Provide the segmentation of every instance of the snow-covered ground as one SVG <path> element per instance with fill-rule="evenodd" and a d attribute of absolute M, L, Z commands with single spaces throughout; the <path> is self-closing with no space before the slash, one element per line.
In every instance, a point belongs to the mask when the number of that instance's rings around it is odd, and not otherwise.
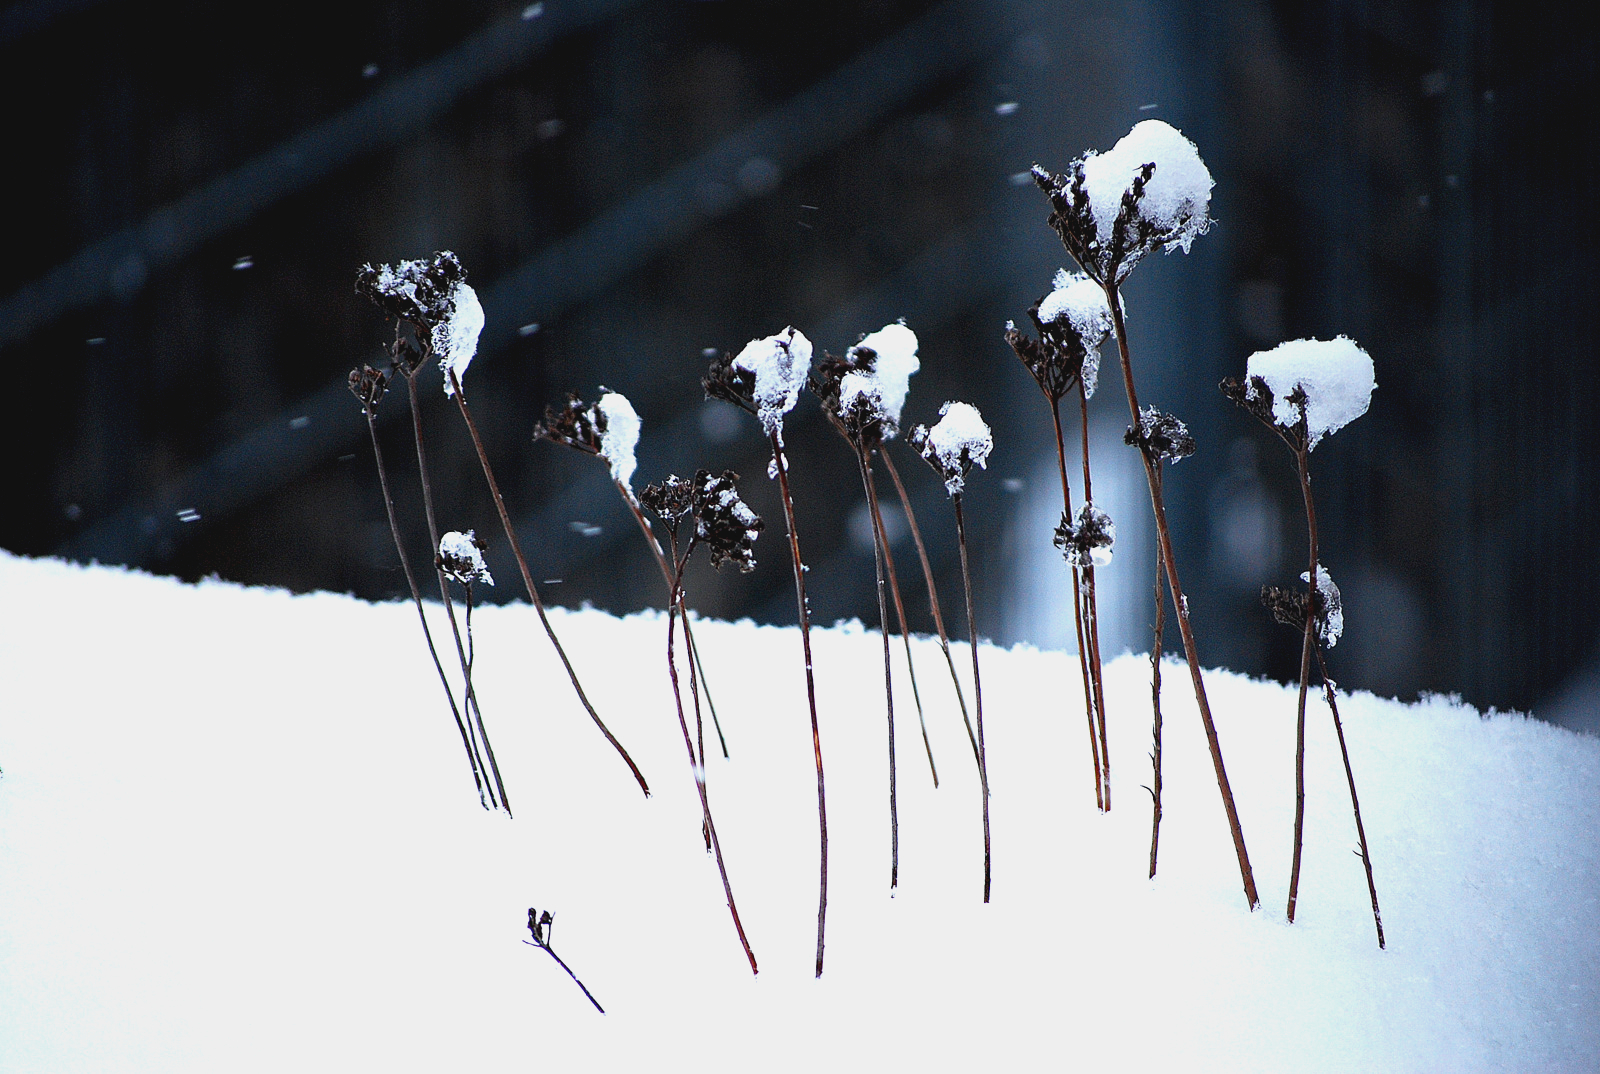
<path fill-rule="evenodd" d="M 752 978 L 730 925 L 667 687 L 664 618 L 553 613 L 595 703 L 652 783 L 648 801 L 580 710 L 528 607 L 488 608 L 477 617 L 478 687 L 516 819 L 483 812 L 410 606 L 167 579 L 0 555 L 0 1066 L 9 1071 L 1041 1069 L 1291 1071 L 1575 1071 L 1600 1068 L 1600 740 L 1439 699 L 1407 706 L 1357 693 L 1342 702 L 1390 945 L 1377 949 L 1332 725 L 1319 705 L 1309 718 L 1308 820 L 1297 924 L 1283 921 L 1293 800 L 1293 692 L 1219 671 L 1208 683 L 1264 906 L 1248 913 L 1185 671 L 1167 665 L 1166 807 L 1159 878 L 1148 881 L 1148 663 L 1127 656 L 1107 667 L 1115 809 L 1096 814 L 1075 660 L 1058 652 L 984 650 L 985 710 L 993 791 L 994 903 L 984 907 L 977 779 L 935 643 L 918 644 L 919 678 L 943 786 L 933 790 L 903 679 L 899 708 L 901 888 L 891 899 L 881 653 L 875 633 L 846 627 L 815 636 L 831 840 L 827 974 L 812 979 L 817 856 L 814 777 L 796 631 L 707 621 L 697 630 L 733 756 L 709 764 L 709 789 L 736 897 L 762 972 Z M 607 1008 L 602 1018 L 545 954 L 522 943 L 528 906 L 555 911 L 554 946 Z"/>

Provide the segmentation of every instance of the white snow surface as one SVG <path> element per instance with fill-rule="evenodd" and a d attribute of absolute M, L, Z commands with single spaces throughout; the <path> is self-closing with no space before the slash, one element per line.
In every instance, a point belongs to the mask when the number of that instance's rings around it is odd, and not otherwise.
<path fill-rule="evenodd" d="M 964 402 L 950 401 L 941 406 L 941 418 L 929 431 L 927 442 L 934 452 L 947 476 L 945 482 L 948 494 L 959 494 L 964 488 L 963 466 L 966 462 L 986 469 L 986 460 L 993 448 L 992 434 L 977 408 Z"/>
<path fill-rule="evenodd" d="M 898 434 L 903 407 L 909 388 L 909 378 L 921 369 L 917 355 L 918 341 L 915 333 L 902 322 L 895 322 L 864 337 L 846 353 L 853 358 L 860 350 L 869 349 L 876 353 L 876 359 L 869 377 L 877 391 L 883 420 L 883 439 L 888 440 Z M 857 385 L 851 389 L 854 394 L 872 396 Z M 841 387 L 841 405 L 848 405 L 844 398 L 843 381 Z"/>
<path fill-rule="evenodd" d="M 1054 279 L 1054 290 L 1039 303 L 1038 317 L 1043 324 L 1064 323 L 1083 341 L 1086 352 L 1081 374 L 1086 395 L 1092 399 L 1097 387 L 1100 356 L 1099 348 L 1114 330 L 1112 314 L 1102 288 L 1084 272 L 1070 273 L 1061 268 Z"/>
<path fill-rule="evenodd" d="M 1377 950 L 1337 743 L 1323 707 L 1309 710 L 1304 859 L 1296 924 L 1284 923 L 1294 800 L 1294 691 L 1217 670 L 1206 681 L 1264 905 L 1247 912 L 1201 726 L 1181 663 L 1163 669 L 1165 786 L 1159 875 L 1148 881 L 1149 665 L 1141 655 L 1107 663 L 1108 734 L 1119 746 L 1113 812 L 1096 813 L 1075 659 L 1068 653 L 982 649 L 994 848 L 994 902 L 983 903 L 978 778 L 936 640 L 912 641 L 942 787 L 933 789 L 921 750 L 900 750 L 901 887 L 890 899 L 881 647 L 867 631 L 813 631 L 831 846 L 826 974 L 813 980 L 817 851 L 815 780 L 798 631 L 701 620 L 696 631 L 732 757 L 710 756 L 705 775 L 735 895 L 762 972 L 751 978 L 700 835 L 700 807 L 665 675 L 665 617 L 551 609 L 551 618 L 598 709 L 647 775 L 655 794 L 646 800 L 575 700 L 529 606 L 484 607 L 475 616 L 475 683 L 517 818 L 483 812 L 410 605 L 167 578 L 0 555 L 0 1069 L 12 1074 L 95 1072 L 565 1070 L 1038 1070 L 1593 1074 L 1600 1055 L 1600 739 L 1434 697 L 1409 706 L 1358 692 L 1340 698 L 1390 946 Z M 528 906 L 554 911 L 553 945 L 610 1012 L 600 1017 L 546 954 L 522 943 Z"/>
<path fill-rule="evenodd" d="M 439 552 L 441 556 L 454 559 L 467 565 L 466 573 L 475 582 L 481 581 L 493 587 L 494 581 L 487 567 L 482 553 L 475 542 L 473 530 L 467 532 L 451 531 L 444 534 L 440 539 Z"/>
<path fill-rule="evenodd" d="M 1085 186 L 1100 242 L 1109 244 L 1123 196 L 1142 167 L 1150 162 L 1156 165 L 1139 205 L 1139 215 L 1164 231 L 1174 232 L 1165 244 L 1168 251 L 1175 246 L 1187 253 L 1194 238 L 1209 229 L 1209 198 L 1214 182 L 1195 145 L 1175 128 L 1161 120 L 1151 119 L 1139 122 L 1109 152 L 1088 154 L 1084 162 Z"/>
<path fill-rule="evenodd" d="M 605 418 L 605 429 L 601 438 L 601 455 L 608 462 L 613 479 L 625 487 L 631 488 L 631 480 L 637 465 L 635 453 L 641 430 L 641 420 L 631 403 L 623 394 L 608 391 L 600 397 L 594 408 Z"/>
<path fill-rule="evenodd" d="M 456 380 L 464 385 L 465 374 L 476 352 L 478 341 L 485 324 L 485 314 L 474 288 L 459 281 L 452 290 L 452 314 L 435 325 L 432 331 L 432 344 L 444 374 L 444 391 L 447 396 L 454 396 L 454 390 L 449 373 L 454 371 Z"/>
<path fill-rule="evenodd" d="M 783 416 L 795 406 L 808 378 L 812 355 L 812 345 L 805 335 L 791 326 L 774 335 L 750 341 L 734 359 L 734 367 L 754 375 L 754 396 L 763 429 L 769 436 L 776 432 L 781 437 Z"/>
<path fill-rule="evenodd" d="M 1247 394 L 1254 399 L 1253 377 L 1260 376 L 1274 395 L 1273 415 L 1277 423 L 1287 429 L 1299 421 L 1299 409 L 1288 399 L 1298 385 L 1307 395 L 1306 414 L 1310 449 L 1314 449 L 1321 439 L 1367 412 L 1376 383 L 1372 359 L 1355 342 L 1342 335 L 1330 340 L 1303 339 L 1281 343 L 1272 349 L 1253 353 L 1247 361 Z"/>

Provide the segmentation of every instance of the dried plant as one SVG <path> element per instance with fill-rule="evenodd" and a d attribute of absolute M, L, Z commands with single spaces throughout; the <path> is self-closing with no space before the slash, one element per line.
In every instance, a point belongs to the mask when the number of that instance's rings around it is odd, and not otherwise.
<path fill-rule="evenodd" d="M 989 902 L 992 882 L 992 858 L 989 805 L 990 791 L 987 770 L 979 654 L 979 645 L 962 506 L 962 494 L 969 471 L 975 465 L 984 468 L 993 446 L 992 434 L 975 407 L 960 402 L 947 402 L 941 409 L 941 419 L 932 429 L 919 425 L 910 434 L 910 443 L 941 477 L 954 505 L 972 659 L 984 840 L 984 903 Z"/>
<path fill-rule="evenodd" d="M 604 1010 L 592 994 L 569 966 L 554 951 L 552 946 L 553 926 L 553 913 L 547 910 L 541 913 L 531 906 L 528 910 L 527 926 L 532 939 L 522 941 L 545 951 L 571 978 L 599 1013 L 605 1014 Z"/>
<path fill-rule="evenodd" d="M 728 353 L 712 361 L 702 384 L 708 397 L 730 402 L 759 419 L 774 452 L 768 470 L 769 479 L 777 478 L 784 510 L 795 586 L 817 782 L 820 853 L 819 897 L 815 974 L 820 978 L 824 963 L 828 857 L 825 782 L 817 712 L 810 630 L 810 613 L 804 585 L 805 567 L 801 555 L 782 433 L 784 416 L 794 407 L 809 375 L 812 348 L 805 336 L 791 327 L 776 335 L 751 341 L 737 356 Z"/>
<path fill-rule="evenodd" d="M 739 497 L 735 487 L 737 475 L 727 470 L 717 477 L 701 469 L 691 481 L 673 476 L 660 483 L 647 486 L 640 499 L 643 506 L 657 515 L 668 534 L 673 564 L 672 586 L 668 610 L 667 662 L 681 729 L 702 809 L 703 833 L 715 857 L 732 919 L 753 974 L 757 972 L 757 963 L 739 918 L 709 802 L 702 743 L 698 753 L 687 723 L 674 653 L 676 623 L 680 613 L 687 624 L 682 578 L 684 570 L 697 544 L 707 545 L 716 568 L 730 561 L 743 573 L 755 567 L 754 542 L 765 524 Z M 683 522 L 690 521 L 689 532 L 680 549 L 679 534 Z"/>
<path fill-rule="evenodd" d="M 1119 287 L 1142 258 L 1155 251 L 1187 250 L 1195 237 L 1209 229 L 1208 201 L 1213 182 L 1194 146 L 1175 129 L 1156 119 L 1140 123 L 1108 153 L 1085 153 L 1063 175 L 1035 166 L 1032 176 L 1051 202 L 1050 224 L 1085 274 L 1102 287 L 1111 316 L 1132 423 L 1139 427 L 1141 416 Z M 1258 907 L 1259 898 L 1202 676 L 1202 668 L 1176 561 L 1161 488 L 1156 472 L 1157 456 L 1141 449 L 1168 586 L 1173 597 L 1191 679 L 1232 838 L 1248 907 Z"/>

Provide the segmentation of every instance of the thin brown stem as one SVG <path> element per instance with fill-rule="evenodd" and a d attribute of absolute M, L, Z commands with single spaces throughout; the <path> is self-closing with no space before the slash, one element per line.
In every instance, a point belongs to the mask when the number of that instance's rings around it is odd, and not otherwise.
<path fill-rule="evenodd" d="M 955 512 L 967 618 L 971 647 L 979 755 L 980 778 L 983 801 L 984 863 L 984 902 L 989 903 L 992 877 L 989 800 L 990 793 L 986 762 L 986 750 L 984 736 L 981 682 L 979 670 L 979 637 L 977 632 L 961 498 L 959 491 L 952 496 Z"/>
<path fill-rule="evenodd" d="M 877 600 L 879 608 L 882 644 L 888 732 L 889 808 L 891 827 L 891 894 L 898 887 L 898 818 L 894 712 L 892 688 L 891 654 L 884 574 L 883 549 L 885 541 L 880 519 L 871 490 L 870 466 L 865 448 L 853 442 L 864 493 L 868 499 L 873 526 Z"/>
<path fill-rule="evenodd" d="M 1295 776 L 1296 800 L 1291 871 L 1286 915 L 1289 922 L 1293 923 L 1296 911 L 1302 852 L 1305 788 L 1304 773 L 1306 704 L 1310 677 L 1311 652 L 1316 643 L 1317 613 L 1320 604 L 1318 583 L 1318 533 L 1308 465 L 1308 451 L 1302 444 L 1295 447 L 1296 463 L 1307 517 L 1310 567 L 1308 572 L 1309 588 L 1306 605 L 1297 707 Z"/>
<path fill-rule="evenodd" d="M 1360 853 L 1365 871 L 1374 918 L 1379 948 L 1385 949 L 1385 940 L 1376 888 L 1354 780 L 1353 772 L 1335 696 L 1335 685 L 1329 677 L 1322 649 L 1319 645 L 1316 651 L 1325 694 L 1336 730 L 1349 786 L 1360 847 Z"/>
<path fill-rule="evenodd" d="M 1072 566 L 1074 623 L 1078 644 L 1078 654 L 1094 774 L 1096 805 L 1103 812 L 1107 809 L 1103 783 L 1103 773 L 1094 708 L 1094 692 L 1090 674 L 1088 646 L 1085 641 L 1083 610 L 1079 570 Z M 1072 517 L 1069 480 L 1067 474 L 1062 426 L 1058 400 L 1047 395 L 1050 400 L 1058 457 L 1058 467 L 1063 496 L 1064 516 L 1069 522 Z"/>
<path fill-rule="evenodd" d="M 777 428 L 768 433 L 778 476 L 791 553 L 804 658 L 804 663 L 817 781 L 820 849 L 819 903 L 815 976 L 822 976 L 824 958 L 828 852 L 824 772 L 816 703 L 810 631 L 809 605 L 804 585 L 804 568 L 795 524 L 794 511 L 788 476 L 788 464 Z"/>
<path fill-rule="evenodd" d="M 867 473 L 869 506 L 873 515 L 891 595 L 904 648 L 910 684 L 934 787 L 938 789 L 939 779 L 925 720 L 913 659 L 906 614 L 886 527 L 883 523 L 874 474 L 869 465 Z M 879 458 L 885 457 L 880 447 Z"/>
<path fill-rule="evenodd" d="M 1168 584 L 1174 603 L 1194 691 L 1236 853 L 1247 906 L 1253 910 L 1260 904 L 1239 818 L 1224 763 L 1202 676 L 1202 670 L 1173 550 L 1160 481 L 1155 472 L 1156 462 L 1148 451 L 1142 451 L 1162 555 L 1165 563 Z M 1125 390 L 1133 423 L 1137 427 L 1140 418 L 1123 315 L 1115 282 L 1107 282 L 1105 288 L 1119 350 Z"/>
<path fill-rule="evenodd" d="M 598 1012 L 604 1015 L 605 1011 L 592 994 L 569 966 L 558 956 L 548 944 L 542 944 L 527 940 L 523 940 L 525 944 L 537 947 L 549 954 L 577 985 Z"/>
<path fill-rule="evenodd" d="M 1153 746 L 1151 755 L 1153 771 L 1151 792 L 1153 805 L 1151 845 L 1148 876 L 1151 880 L 1156 876 L 1160 825 L 1162 817 L 1162 749 L 1161 666 L 1165 620 L 1164 565 L 1162 554 L 1158 544 L 1156 560 L 1156 573 L 1154 586 L 1155 614 L 1151 659 L 1152 665 Z M 1160 480 L 1159 467 L 1156 478 Z"/>
<path fill-rule="evenodd" d="M 880 450 L 880 455 L 891 478 L 905 513 L 918 555 L 928 594 L 930 606 L 942 652 L 946 661 L 976 764 L 979 756 L 977 740 L 969 715 L 949 644 L 949 638 L 942 616 L 939 598 L 926 548 L 907 491 L 887 450 Z"/>
<path fill-rule="evenodd" d="M 1093 563 L 1080 567 L 1083 583 L 1083 630 L 1089 649 L 1089 670 L 1099 734 L 1099 754 L 1103 780 L 1103 804 L 1106 811 L 1112 808 L 1111 778 L 1101 654 L 1098 626 L 1097 595 L 1095 569 Z M 1080 376 L 1078 383 L 1078 395 L 1080 399 L 1084 493 L 1086 507 L 1093 504 L 1087 405 L 1087 392 Z"/>
<path fill-rule="evenodd" d="M 713 851 L 733 923 L 753 974 L 758 974 L 757 962 L 742 925 L 736 906 L 709 803 L 702 755 L 698 758 L 685 715 L 674 654 L 675 625 L 681 604 L 682 580 L 682 568 L 692 550 L 692 540 L 677 568 L 669 606 L 669 629 L 667 651 L 669 673 L 675 698 L 676 710 L 703 814 L 703 829 Z"/>
<path fill-rule="evenodd" d="M 376 431 L 374 414 L 366 409 L 366 417 L 385 503 L 386 512 L 393 540 L 424 635 L 429 653 L 447 697 L 450 709 L 468 756 L 480 802 L 486 810 L 491 809 L 486 792 L 479 759 L 466 725 L 463 720 L 428 626 L 417 582 L 402 543 L 382 453 Z"/>
<path fill-rule="evenodd" d="M 555 633 L 533 581 L 526 559 L 517 540 L 507 508 L 491 469 L 481 438 L 454 370 L 446 369 L 461 414 L 465 422 L 494 501 L 506 536 L 517 562 L 526 590 L 547 635 L 566 671 L 575 692 L 594 723 L 624 761 L 646 797 L 651 793 L 644 777 L 623 746 L 608 729 L 587 697 L 568 657 Z"/>

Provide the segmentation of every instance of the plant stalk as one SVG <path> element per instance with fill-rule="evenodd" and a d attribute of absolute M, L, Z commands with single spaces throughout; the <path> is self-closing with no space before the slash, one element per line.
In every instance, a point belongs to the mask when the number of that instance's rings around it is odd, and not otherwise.
<path fill-rule="evenodd" d="M 1091 747 L 1097 809 L 1104 812 L 1107 808 L 1103 782 L 1103 771 L 1093 703 L 1094 695 L 1089 666 L 1089 650 L 1085 635 L 1079 570 L 1074 565 L 1071 569 L 1073 585 L 1074 622 L 1078 643 L 1078 655 L 1082 677 L 1083 694 Z M 1065 517 L 1070 521 L 1072 517 L 1069 480 L 1067 475 L 1062 427 L 1058 401 L 1047 394 L 1051 404 Z"/>
<path fill-rule="evenodd" d="M 602 1016 L 606 1013 L 599 1003 L 573 971 L 553 950 L 549 945 L 536 943 L 529 940 L 523 940 L 525 944 L 539 948 L 549 954 L 577 985 L 591 1003 Z"/>
<path fill-rule="evenodd" d="M 886 527 L 883 523 L 874 475 L 869 463 L 867 472 L 868 484 L 868 499 L 871 511 L 876 520 L 875 529 L 878 535 L 891 595 L 905 652 L 909 679 L 934 788 L 938 789 L 939 779 L 927 729 L 916 676 L 909 634 L 908 623 Z M 881 447 L 878 456 L 885 457 Z"/>
<path fill-rule="evenodd" d="M 1307 516 L 1310 566 L 1297 704 L 1295 774 L 1296 799 L 1291 870 L 1286 915 L 1290 923 L 1294 922 L 1302 857 L 1305 787 L 1304 770 L 1306 705 L 1309 684 L 1312 649 L 1315 643 L 1317 611 L 1319 605 L 1318 572 L 1318 534 L 1308 466 L 1308 452 L 1303 442 L 1295 448 L 1297 470 Z"/>
<path fill-rule="evenodd" d="M 1155 470 L 1156 462 L 1146 450 L 1142 452 L 1169 590 L 1173 598 L 1193 687 L 1235 849 L 1248 908 L 1253 910 L 1259 906 L 1259 898 L 1232 792 L 1227 776 L 1218 738 L 1205 689 L 1195 640 L 1173 550 L 1160 481 Z M 1134 425 L 1139 424 L 1139 410 L 1120 299 L 1113 279 L 1104 284 L 1118 346 L 1126 396 Z"/>
<path fill-rule="evenodd" d="M 984 738 L 981 681 L 979 673 L 979 637 L 977 633 L 961 497 L 958 491 L 952 497 L 955 513 L 972 658 L 981 785 L 983 800 L 984 862 L 984 903 L 990 902 L 992 870 L 991 863 L 990 819 L 989 802 L 990 794 L 986 763 L 986 751 Z"/>
<path fill-rule="evenodd" d="M 889 787 L 889 807 L 891 827 L 891 894 L 896 890 L 898 881 L 898 819 L 894 711 L 892 689 L 891 654 L 885 587 L 883 552 L 885 537 L 871 488 L 870 469 L 866 449 L 854 443 L 864 494 L 867 495 L 873 524 L 877 600 L 879 609 L 882 640 L 888 735 Z"/>
<path fill-rule="evenodd" d="M 627 765 L 646 797 L 650 794 L 648 784 L 626 750 L 605 725 L 587 697 L 571 663 L 553 629 L 542 601 L 534 585 L 526 559 L 517 540 L 507 508 L 491 469 L 480 435 L 467 403 L 462 387 L 453 370 L 446 368 L 445 373 L 449 377 L 460 412 L 465 422 L 496 506 L 503 528 L 516 560 L 527 592 L 548 637 L 559 657 L 578 697 L 594 723 Z"/>
<path fill-rule="evenodd" d="M 1385 939 L 1370 858 L 1356 791 L 1354 777 L 1335 697 L 1335 684 L 1329 679 L 1326 664 L 1320 645 L 1317 649 L 1317 657 L 1322 677 L 1324 690 L 1336 730 L 1351 796 L 1357 831 L 1360 843 L 1360 854 L 1364 866 L 1374 918 L 1379 948 L 1385 949 Z"/>
<path fill-rule="evenodd" d="M 1151 792 L 1153 804 L 1151 844 L 1148 877 L 1152 880 L 1156 876 L 1160 825 L 1162 817 L 1162 751 L 1161 666 L 1165 620 L 1164 565 L 1162 553 L 1158 544 L 1154 587 L 1155 605 L 1155 617 L 1151 660 L 1152 664 L 1153 742 L 1152 758 L 1153 776 Z M 1160 481 L 1159 467 L 1156 476 Z"/>
<path fill-rule="evenodd" d="M 1103 779 L 1103 804 L 1106 811 L 1111 809 L 1112 803 L 1109 749 L 1098 621 L 1096 578 L 1093 562 L 1080 568 L 1083 581 L 1083 626 L 1089 648 L 1089 667 L 1099 734 L 1099 753 Z M 1093 505 L 1090 459 L 1089 430 L 1087 407 L 1087 393 L 1080 375 L 1078 383 L 1081 417 L 1082 457 L 1085 505 Z"/>

